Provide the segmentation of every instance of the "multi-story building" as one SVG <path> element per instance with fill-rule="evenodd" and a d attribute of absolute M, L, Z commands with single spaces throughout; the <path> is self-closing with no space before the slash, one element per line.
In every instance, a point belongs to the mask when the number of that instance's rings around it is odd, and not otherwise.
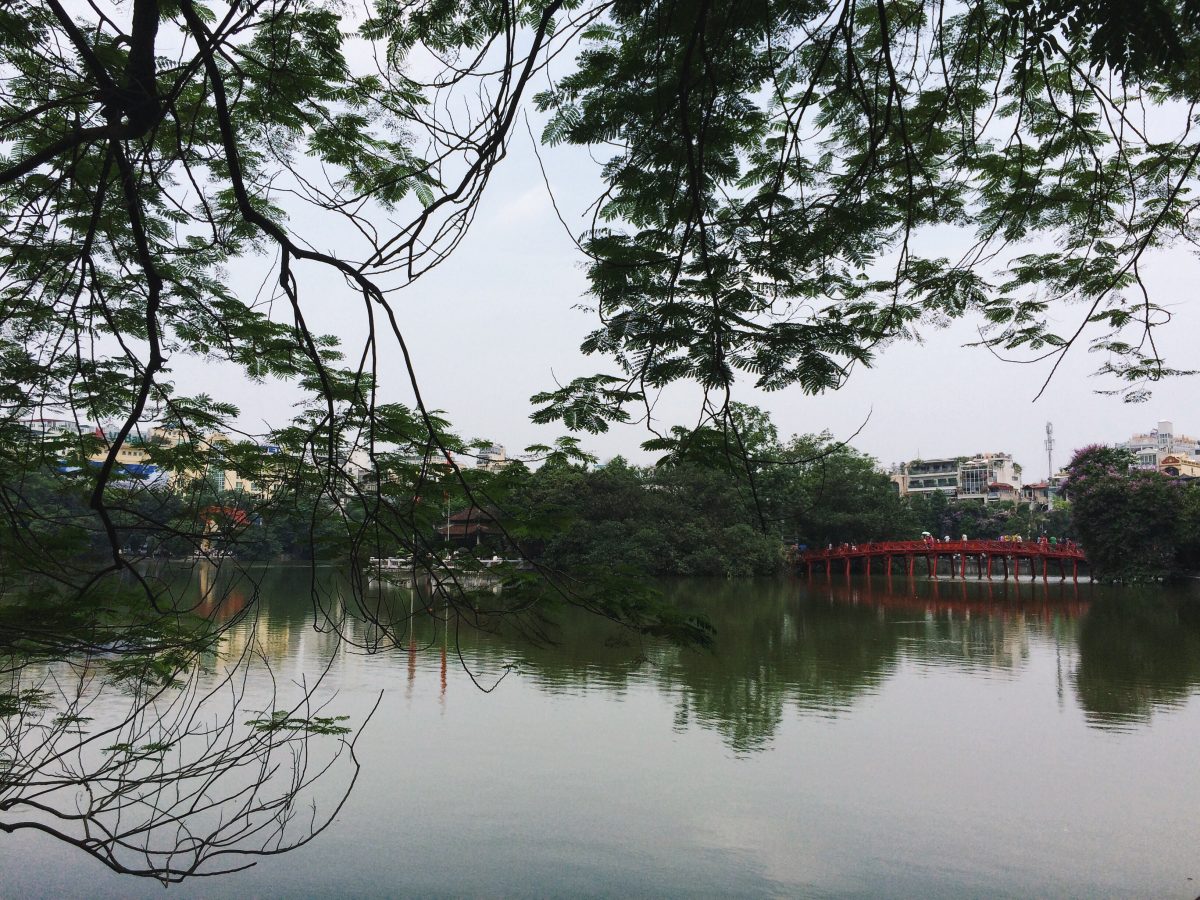
<path fill-rule="evenodd" d="M 493 444 L 480 448 L 477 452 L 477 458 L 476 467 L 488 471 L 498 471 L 508 465 L 511 461 L 507 460 L 505 446 Z"/>
<path fill-rule="evenodd" d="M 89 432 L 93 429 L 90 424 L 72 419 L 57 417 L 33 417 L 22 420 L 22 423 L 32 435 L 42 438 L 48 438 L 64 436 L 78 436 Z"/>
<path fill-rule="evenodd" d="M 987 503 L 1015 499 L 1021 488 L 1021 469 L 1009 453 L 982 453 L 971 457 L 961 457 L 914 460 L 894 467 L 890 477 L 902 496 L 941 492 L 958 499 L 976 499 Z"/>
<path fill-rule="evenodd" d="M 895 467 L 890 475 L 896 485 L 901 496 L 939 491 L 953 495 L 957 494 L 959 465 L 962 458 L 941 458 L 937 459 L 918 459 Z"/>
<path fill-rule="evenodd" d="M 196 438 L 181 431 L 155 427 L 146 436 L 138 433 L 127 438 L 118 451 L 116 459 L 119 475 L 145 481 L 152 481 L 165 476 L 173 489 L 179 489 L 203 479 L 214 490 L 222 492 L 237 492 L 264 498 L 269 492 L 269 486 L 261 480 L 255 481 L 233 468 L 228 468 L 223 447 L 234 443 L 227 434 L 216 432 Z M 203 469 L 184 468 L 165 470 L 154 462 L 152 451 L 153 447 L 174 448 L 193 443 L 207 456 L 207 463 Z M 279 448 L 269 444 L 256 444 L 256 448 L 265 458 L 279 454 Z M 95 466 L 100 464 L 108 457 L 109 447 L 103 447 L 88 458 Z M 112 429 L 98 427 L 95 431 L 97 437 L 108 441 L 115 437 Z"/>
<path fill-rule="evenodd" d="M 959 467 L 959 483 L 957 496 L 961 499 L 981 499 L 991 501 L 1014 499 L 1009 495 L 1021 489 L 1021 468 L 1014 461 L 1010 453 L 984 453 L 963 461 Z"/>
<path fill-rule="evenodd" d="M 163 479 L 175 490 L 204 479 L 216 491 L 240 492 L 259 497 L 265 497 L 270 491 L 263 473 L 270 473 L 272 468 L 256 459 L 253 467 L 259 474 L 257 481 L 229 466 L 223 447 L 236 443 L 227 435 L 217 432 L 202 436 L 194 436 L 181 431 L 154 426 L 145 431 L 138 427 L 126 436 L 116 453 L 112 479 L 153 483 Z M 39 416 L 25 419 L 21 422 L 35 440 L 78 438 L 80 450 L 93 450 L 86 458 L 93 467 L 101 466 L 107 459 L 122 429 L 113 425 L 97 425 L 61 416 Z M 203 470 L 185 467 L 167 468 L 155 459 L 154 448 L 174 448 L 193 443 L 207 458 Z M 267 444 L 254 444 L 262 461 L 280 453 L 279 447 Z M 240 449 L 247 445 L 238 441 Z M 75 441 L 67 440 L 69 447 Z"/>
<path fill-rule="evenodd" d="M 1200 457 L 1200 440 L 1183 434 L 1175 434 L 1172 421 L 1164 420 L 1158 422 L 1156 428 L 1145 434 L 1135 434 L 1129 440 L 1119 443 L 1117 447 L 1129 450 L 1135 454 L 1137 467 L 1145 469 L 1158 469 L 1166 456 L 1188 456 L 1194 458 Z"/>
<path fill-rule="evenodd" d="M 1049 508 L 1060 494 L 1062 484 L 1066 479 L 1066 471 L 1060 470 L 1049 479 L 1023 485 L 1020 490 L 1021 499 L 1036 506 L 1043 506 Z"/>
<path fill-rule="evenodd" d="M 34 439 L 46 441 L 54 440 L 59 451 L 73 450 L 77 452 L 94 447 L 96 441 L 111 445 L 119 430 L 114 427 L 103 427 L 72 418 L 39 416 L 23 419 L 22 423 Z M 118 451 L 116 461 L 116 477 L 150 478 L 157 474 L 157 468 L 150 463 L 139 435 L 135 434 L 129 436 Z M 107 457 L 109 450 L 105 447 L 89 455 L 89 461 L 99 466 Z"/>

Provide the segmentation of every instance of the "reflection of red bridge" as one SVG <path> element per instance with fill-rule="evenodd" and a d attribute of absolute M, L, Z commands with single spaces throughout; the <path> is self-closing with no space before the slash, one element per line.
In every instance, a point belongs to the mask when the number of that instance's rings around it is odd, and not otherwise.
<path fill-rule="evenodd" d="M 836 563 L 842 563 L 846 574 L 850 574 L 853 562 L 861 560 L 861 568 L 869 574 L 872 559 L 882 559 L 884 572 L 891 573 L 894 559 L 899 558 L 906 562 L 906 574 L 913 575 L 916 562 L 920 557 L 926 559 L 926 574 L 936 578 L 939 562 L 943 556 L 950 560 L 950 573 L 966 577 L 969 561 L 974 561 L 976 574 L 980 577 L 992 578 L 994 561 L 1002 564 L 1004 578 L 1008 577 L 1011 565 L 1013 577 L 1019 579 L 1022 560 L 1029 560 L 1029 577 L 1036 577 L 1036 564 L 1040 560 L 1042 578 L 1048 577 L 1049 563 L 1056 560 L 1059 577 L 1066 578 L 1065 566 L 1070 561 L 1073 578 L 1078 578 L 1078 564 L 1087 560 L 1081 548 L 1073 542 L 1057 544 L 996 540 L 924 541 L 918 540 L 845 544 L 830 549 L 805 551 L 799 554 L 796 561 L 805 565 L 811 578 L 814 563 L 823 563 L 826 573 L 830 573 Z"/>
<path fill-rule="evenodd" d="M 827 590 L 829 600 L 848 605 L 863 604 L 878 608 L 912 612 L 918 611 L 950 616 L 1011 618 L 1018 615 L 1050 623 L 1057 617 L 1080 618 L 1087 612 L 1090 602 L 1080 598 L 1078 583 L 1040 581 L 1035 579 L 1023 583 L 957 580 L 939 587 L 939 580 L 902 582 L 898 589 L 873 587 L 870 580 L 846 581 L 832 579 L 811 588 L 813 597 L 820 597 Z"/>

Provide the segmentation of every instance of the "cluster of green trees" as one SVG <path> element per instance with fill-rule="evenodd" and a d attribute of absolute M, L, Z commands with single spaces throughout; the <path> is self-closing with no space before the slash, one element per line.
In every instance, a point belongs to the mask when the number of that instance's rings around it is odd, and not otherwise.
<path fill-rule="evenodd" d="M 958 501 L 938 492 L 901 497 L 875 460 L 821 433 L 782 438 L 766 413 L 754 407 L 732 403 L 733 427 L 673 435 L 661 444 L 668 452 L 653 466 L 636 466 L 619 457 L 601 465 L 572 439 L 540 449 L 539 465 L 516 463 L 499 472 L 447 466 L 441 447 L 467 459 L 473 449 L 436 420 L 438 445 L 424 439 L 424 424 L 412 411 L 395 405 L 375 410 L 390 442 L 371 454 L 371 471 L 341 467 L 335 479 L 305 463 L 310 442 L 304 418 L 272 435 L 276 452 L 265 458 L 256 445 L 234 443 L 206 451 L 172 448 L 200 473 L 205 465 L 230 466 L 267 489 L 265 496 L 220 490 L 204 475 L 143 483 L 127 479 L 106 486 L 106 497 L 126 555 L 179 558 L 230 551 L 240 560 L 328 561 L 360 565 L 369 556 L 415 555 L 433 560 L 448 547 L 438 529 L 448 512 L 479 506 L 496 515 L 500 528 L 485 540 L 480 552 L 522 552 L 553 569 L 581 573 L 617 568 L 630 574 L 743 576 L 777 572 L 786 546 L 916 538 L 922 532 L 993 539 L 1003 534 L 1076 536 L 1065 503 L 1050 511 L 1027 503 Z M 25 511 L 27 529 L 0 528 L 6 568 L 37 569 L 46 541 L 53 539 L 60 558 L 76 559 L 84 569 L 110 551 L 108 534 L 93 518 L 87 501 L 98 477 L 95 466 L 70 466 L 70 441 L 26 441 L 20 466 L 15 460 L 3 485 L 9 508 Z M 345 417 L 328 428 L 338 459 L 349 455 L 355 420 Z M 1200 531 L 1193 519 L 1182 515 L 1180 528 Z M 219 454 L 219 460 L 191 456 Z"/>
<path fill-rule="evenodd" d="M 904 508 L 891 484 L 872 459 L 823 435 L 805 435 L 781 441 L 767 414 L 753 407 L 732 403 L 737 428 L 674 436 L 663 444 L 670 451 L 654 466 L 638 467 L 619 457 L 601 466 L 560 456 L 534 471 L 512 466 L 504 475 L 506 497 L 502 509 L 542 528 L 524 533 L 523 549 L 552 567 L 575 571 L 617 566 L 655 575 L 752 575 L 776 572 L 782 564 L 784 541 L 804 543 L 895 537 L 912 530 Z"/>
<path fill-rule="evenodd" d="M 521 549 L 553 568 L 588 571 L 614 565 L 656 575 L 756 575 L 778 571 L 786 545 L 817 547 L 846 542 L 917 538 L 922 531 L 993 539 L 1010 533 L 1072 535 L 1069 512 L 1062 506 L 1050 511 L 1025 503 L 985 503 L 953 500 L 940 493 L 902 497 L 874 459 L 823 434 L 794 436 L 784 442 L 765 413 L 751 406 L 732 404 L 736 430 L 742 441 L 738 454 L 726 453 L 728 442 L 714 432 L 706 445 L 694 440 L 652 466 L 636 467 L 619 457 L 600 467 L 562 454 L 534 471 L 516 465 L 489 486 L 494 495 L 508 498 L 498 510 L 513 523 Z"/>
<path fill-rule="evenodd" d="M 752 501 L 737 482 L 700 466 L 663 469 L 633 467 L 619 457 L 593 471 L 581 466 L 546 466 L 525 476 L 513 500 L 535 521 L 555 522 L 558 526 L 532 538 L 527 548 L 535 557 L 556 568 L 577 571 L 597 570 L 608 566 L 662 575 L 752 575 L 774 571 L 779 565 L 780 545 L 777 537 L 752 526 Z"/>
<path fill-rule="evenodd" d="M 1138 469 L 1131 451 L 1094 444 L 1077 451 L 1067 468 L 1068 478 L 1065 489 L 1071 503 L 1073 523 L 1086 549 L 1094 575 L 1113 581 L 1140 581 L 1166 578 L 1181 572 L 1200 570 L 1200 484 L 1173 479 L 1158 471 Z"/>

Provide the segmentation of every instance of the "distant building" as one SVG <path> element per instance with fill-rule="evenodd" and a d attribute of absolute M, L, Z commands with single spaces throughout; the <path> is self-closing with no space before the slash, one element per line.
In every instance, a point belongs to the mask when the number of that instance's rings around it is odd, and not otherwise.
<path fill-rule="evenodd" d="M 44 438 L 58 437 L 64 435 L 77 436 L 91 432 L 94 427 L 88 423 L 62 417 L 32 417 L 22 420 L 22 423 L 32 435 Z"/>
<path fill-rule="evenodd" d="M 1060 470 L 1048 480 L 1040 481 L 1023 485 L 1020 490 L 1021 499 L 1032 504 L 1049 508 L 1054 498 L 1060 497 L 1062 484 L 1066 479 L 1066 471 Z"/>
<path fill-rule="evenodd" d="M 214 490 L 224 492 L 236 492 L 262 498 L 270 493 L 269 487 L 263 480 L 270 467 L 263 468 L 258 481 L 252 480 L 243 473 L 228 467 L 222 447 L 235 444 L 228 435 L 218 432 L 195 438 L 183 431 L 152 427 L 147 437 L 134 433 L 120 446 L 115 460 L 119 476 L 151 482 L 165 475 L 171 488 L 176 490 L 203 480 Z M 174 448 L 195 443 L 198 450 L 208 455 L 208 465 L 202 470 L 179 469 L 165 470 L 153 462 L 153 448 Z M 263 461 L 280 453 L 279 447 L 267 444 L 254 444 Z M 111 444 L 90 455 L 89 460 L 93 465 L 102 465 L 110 451 Z M 98 427 L 95 431 L 96 436 L 107 442 L 115 437 L 115 429 Z"/>
<path fill-rule="evenodd" d="M 256 481 L 228 466 L 223 447 L 236 444 L 229 436 L 218 432 L 197 436 L 184 431 L 153 426 L 144 432 L 140 426 L 131 430 L 115 453 L 112 477 L 114 481 L 158 483 L 162 478 L 171 489 L 178 489 L 201 480 L 207 481 L 214 490 L 226 492 L 240 492 L 262 498 L 271 492 L 266 480 L 275 480 L 274 467 L 269 460 L 281 452 L 279 446 L 257 443 L 250 445 L 257 451 L 252 457 L 259 481 Z M 104 465 L 123 428 L 112 424 L 94 424 L 64 417 L 42 416 L 24 419 L 21 423 L 35 439 L 80 438 L 79 449 L 91 451 L 86 459 L 93 468 Z M 156 449 L 171 449 L 191 444 L 209 456 L 204 471 L 181 468 L 169 469 L 154 459 Z M 248 442 L 238 440 L 239 454 L 244 460 Z"/>
<path fill-rule="evenodd" d="M 1128 440 L 1115 445 L 1119 448 L 1129 450 L 1135 454 L 1137 467 L 1144 469 L 1159 469 L 1165 457 L 1173 455 L 1200 458 L 1200 440 L 1183 434 L 1175 434 L 1172 421 L 1164 420 L 1157 423 L 1157 427 L 1146 434 L 1135 434 Z"/>
<path fill-rule="evenodd" d="M 1015 463 L 1011 455 L 1006 453 L 987 453 L 978 455 L 961 463 L 959 469 L 959 486 L 957 495 L 959 499 L 983 499 L 989 502 L 1014 499 L 1014 494 L 1021 490 L 1021 470 L 1019 465 Z"/>
<path fill-rule="evenodd" d="M 1026 501 L 1036 505 L 1043 506 L 1049 505 L 1050 499 L 1049 490 L 1050 484 L 1046 481 L 1032 483 L 1023 485 L 1021 491 L 1021 498 Z"/>
<path fill-rule="evenodd" d="M 112 426 L 98 426 L 88 422 L 66 417 L 40 416 L 21 420 L 24 425 L 34 439 L 57 441 L 61 450 L 73 450 L 77 452 L 94 449 L 96 442 L 110 446 L 121 430 Z M 131 479 L 144 481 L 156 477 L 158 469 L 150 464 L 147 454 L 140 446 L 141 436 L 135 432 L 129 436 L 117 453 L 113 475 L 116 480 Z M 92 465 L 99 466 L 106 460 L 108 453 L 107 446 L 101 450 L 90 454 L 88 458 Z M 62 471 L 74 471 L 64 463 Z"/>
<path fill-rule="evenodd" d="M 504 445 L 493 444 L 482 448 L 477 451 L 477 458 L 476 467 L 488 471 L 497 471 L 507 466 L 510 462 L 506 456 L 506 451 Z"/>
<path fill-rule="evenodd" d="M 1184 480 L 1190 480 L 1200 478 L 1200 461 L 1184 455 L 1169 454 L 1161 460 L 1158 469 L 1161 473 L 1175 479 Z"/>
<path fill-rule="evenodd" d="M 357 447 L 349 451 L 342 463 L 342 471 L 354 485 L 367 485 L 375 481 L 376 468 L 369 451 L 365 448 Z"/>
<path fill-rule="evenodd" d="M 891 479 L 901 496 L 926 494 L 940 492 L 957 499 L 975 499 L 986 503 L 1019 499 L 1021 490 L 1021 468 L 1008 453 L 982 453 L 971 457 L 961 457 L 913 460 L 893 468 Z"/>
<path fill-rule="evenodd" d="M 1018 502 L 1022 497 L 1021 487 L 1001 482 L 990 484 L 985 502 Z"/>
<path fill-rule="evenodd" d="M 941 459 L 915 460 L 908 463 L 901 464 L 892 471 L 891 477 L 901 496 L 939 491 L 953 496 L 957 494 L 958 484 L 958 469 L 961 458 L 939 458 Z"/>

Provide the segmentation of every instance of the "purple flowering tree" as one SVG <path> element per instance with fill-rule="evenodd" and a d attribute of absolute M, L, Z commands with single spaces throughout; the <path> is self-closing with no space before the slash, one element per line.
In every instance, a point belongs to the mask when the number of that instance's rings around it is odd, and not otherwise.
<path fill-rule="evenodd" d="M 1068 466 L 1065 493 L 1071 504 L 1073 525 L 1086 551 L 1094 576 L 1115 581 L 1142 581 L 1166 577 L 1176 569 L 1176 537 L 1183 501 L 1183 490 L 1180 485 L 1157 471 L 1135 469 L 1133 455 L 1127 451 L 1100 445 L 1090 445 L 1077 451 Z"/>

